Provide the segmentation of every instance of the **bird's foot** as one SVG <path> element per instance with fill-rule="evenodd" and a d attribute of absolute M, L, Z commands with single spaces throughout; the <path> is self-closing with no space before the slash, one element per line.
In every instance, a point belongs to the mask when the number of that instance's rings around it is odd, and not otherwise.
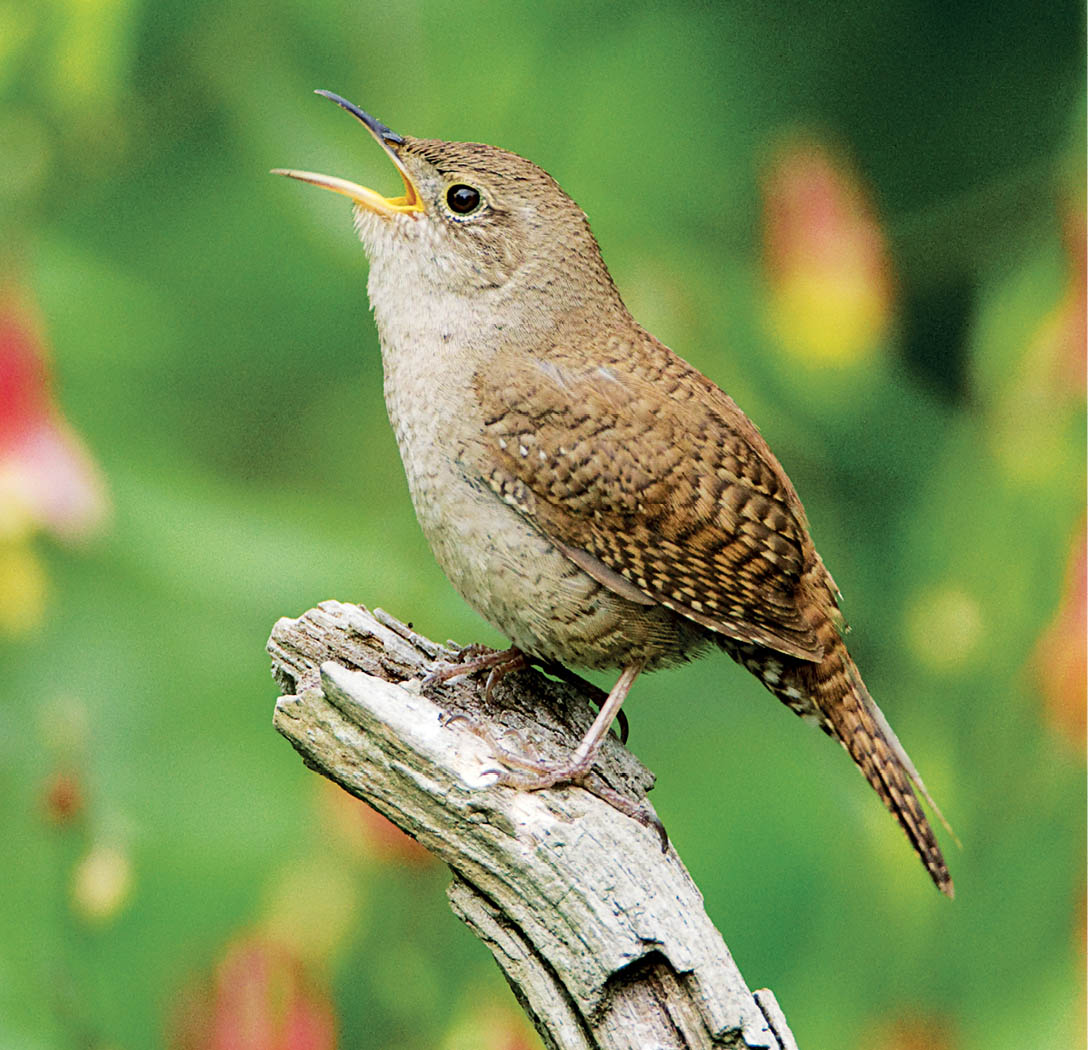
<path fill-rule="evenodd" d="M 496 774 L 496 783 L 527 791 L 537 791 L 567 784 L 581 785 L 590 772 L 596 756 L 592 756 L 560 764 L 547 763 L 525 754 L 511 751 L 502 744 L 493 733 L 485 730 L 482 734 L 502 766 L 487 770 Z"/>
<path fill-rule="evenodd" d="M 532 792 L 569 784 L 579 786 L 608 804 L 614 809 L 653 830 L 659 835 L 663 852 L 667 851 L 669 841 L 667 832 L 657 815 L 646 805 L 625 796 L 607 784 L 592 770 L 597 756 L 592 754 L 561 764 L 550 764 L 511 751 L 504 747 L 489 730 L 480 730 L 480 735 L 488 742 L 502 766 L 485 770 L 496 775 L 495 784 Z"/>
<path fill-rule="evenodd" d="M 527 668 L 529 663 L 523 652 L 515 646 L 505 650 L 494 650 L 482 645 L 468 645 L 458 653 L 456 662 L 437 662 L 433 670 L 422 680 L 422 687 L 426 689 L 460 676 L 473 674 L 485 670 L 489 671 L 485 687 L 485 697 L 489 700 L 495 686 L 506 674 Z"/>
<path fill-rule="evenodd" d="M 598 776 L 581 782 L 584 789 L 593 794 L 617 811 L 635 820 L 658 834 L 663 854 L 668 851 L 669 839 L 667 831 L 661 820 L 646 803 L 634 801 L 607 785 Z"/>

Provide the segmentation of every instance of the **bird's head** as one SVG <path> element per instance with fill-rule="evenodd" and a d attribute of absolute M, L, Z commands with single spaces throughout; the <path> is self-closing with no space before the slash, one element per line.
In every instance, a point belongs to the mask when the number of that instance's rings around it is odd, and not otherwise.
<path fill-rule="evenodd" d="M 354 202 L 355 226 L 374 267 L 389 266 L 412 281 L 447 294 L 471 296 L 515 282 L 543 301 L 558 295 L 562 300 L 577 299 L 589 281 L 612 287 L 585 215 L 549 174 L 535 164 L 511 152 L 490 145 L 415 138 L 399 135 L 369 114 L 334 93 L 319 91 L 360 120 L 394 163 L 403 181 L 404 193 L 391 198 L 344 178 L 280 168 L 276 172 L 346 196 Z"/>

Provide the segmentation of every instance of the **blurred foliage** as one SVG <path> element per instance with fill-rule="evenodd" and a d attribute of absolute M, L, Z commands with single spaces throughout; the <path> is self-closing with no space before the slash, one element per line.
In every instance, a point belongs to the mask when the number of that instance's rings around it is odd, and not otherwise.
<path fill-rule="evenodd" d="M 630 705 L 634 747 L 660 776 L 655 802 L 749 982 L 774 988 L 803 1047 L 968 1050 L 1084 1046 L 1084 15 L 1079 3 L 944 5 L 912 0 L 809 4 L 386 4 L 49 0 L 0 6 L 0 829 L 11 863 L 0 905 L 0 1047 L 215 1047 L 240 1039 L 236 1011 L 277 1019 L 263 1045 L 427 1048 L 535 1046 L 488 954 L 447 912 L 443 872 L 305 769 L 269 726 L 274 694 L 262 645 L 274 620 L 331 597 L 384 606 L 434 636 L 500 643 L 443 580 L 415 526 L 381 395 L 380 364 L 364 291 L 365 263 L 343 201 L 266 176 L 273 165 L 326 170 L 392 191 L 397 176 L 355 124 L 309 92 L 334 88 L 411 134 L 493 141 L 538 160 L 586 207 L 621 290 L 638 318 L 732 393 L 764 430 L 803 495 L 820 549 L 846 595 L 858 664 L 965 843 L 949 850 L 958 900 L 939 898 L 885 813 L 836 747 L 803 726 L 722 656 L 640 682 Z"/>

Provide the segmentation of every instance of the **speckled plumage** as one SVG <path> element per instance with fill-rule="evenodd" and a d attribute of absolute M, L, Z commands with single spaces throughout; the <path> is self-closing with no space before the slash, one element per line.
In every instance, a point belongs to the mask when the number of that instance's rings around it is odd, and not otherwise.
<path fill-rule="evenodd" d="M 418 519 L 443 569 L 467 600 L 527 654 L 582 666 L 638 670 L 683 661 L 717 643 L 792 709 L 840 741 L 902 826 L 937 886 L 950 895 L 953 884 L 912 785 L 926 792 L 909 759 L 873 702 L 843 642 L 837 591 L 810 538 L 805 512 L 791 482 L 754 425 L 717 386 L 636 324 L 620 300 L 584 215 L 545 172 L 514 154 L 483 145 L 383 136 L 369 117 L 337 99 L 364 121 L 401 168 L 408 192 L 394 215 L 374 208 L 358 190 L 355 225 L 372 261 L 368 288 L 381 340 L 387 401 Z M 482 208 L 469 216 L 454 215 L 445 192 L 460 183 L 480 190 Z M 321 185 L 326 177 L 287 172 Z"/>

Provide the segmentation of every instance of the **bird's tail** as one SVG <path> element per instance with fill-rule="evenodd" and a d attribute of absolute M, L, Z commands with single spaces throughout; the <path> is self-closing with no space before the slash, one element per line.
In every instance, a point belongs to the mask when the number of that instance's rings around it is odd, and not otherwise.
<path fill-rule="evenodd" d="M 839 740 L 902 828 L 936 886 L 950 898 L 954 896 L 954 887 L 944 858 L 916 793 L 921 794 L 953 837 L 951 829 L 930 795 L 908 755 L 868 691 L 837 630 L 830 624 L 825 641 L 825 655 L 820 662 L 798 670 L 802 679 L 808 679 L 806 691 L 823 729 Z"/>
<path fill-rule="evenodd" d="M 952 880 L 934 834 L 916 793 L 921 794 L 947 829 L 955 837 L 900 742 L 868 692 L 835 624 L 827 619 L 819 633 L 824 655 L 818 663 L 796 659 L 757 644 L 722 639 L 719 643 L 793 711 L 839 740 L 901 827 L 937 887 L 950 898 L 954 895 Z"/>

